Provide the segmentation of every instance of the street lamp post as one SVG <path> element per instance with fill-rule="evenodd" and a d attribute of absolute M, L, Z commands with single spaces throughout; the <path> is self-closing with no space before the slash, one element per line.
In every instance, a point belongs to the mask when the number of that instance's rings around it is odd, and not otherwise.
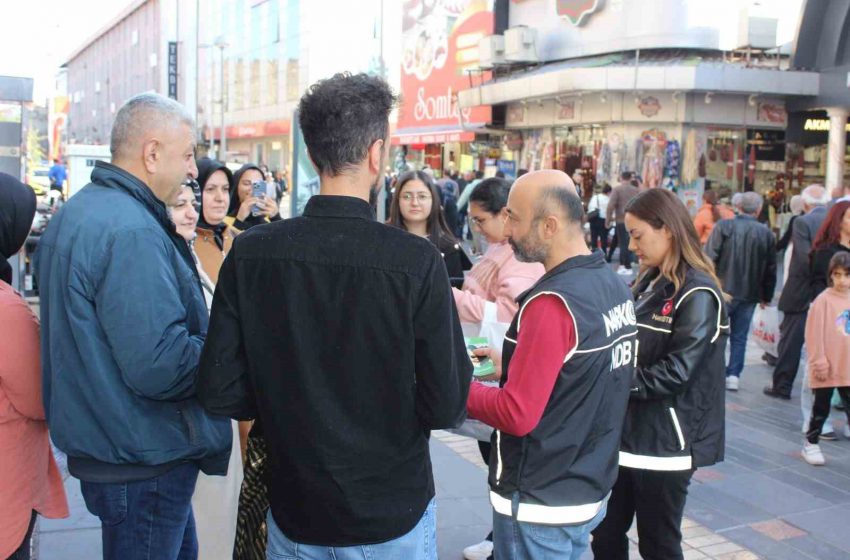
<path fill-rule="evenodd" d="M 226 160 L 226 154 L 227 150 L 226 143 L 225 114 L 225 105 L 226 101 L 225 88 L 224 68 L 225 60 L 224 51 L 228 45 L 224 36 L 217 37 L 214 44 L 220 51 L 221 58 L 220 63 L 220 141 L 220 153 L 218 159 L 224 163 Z"/>

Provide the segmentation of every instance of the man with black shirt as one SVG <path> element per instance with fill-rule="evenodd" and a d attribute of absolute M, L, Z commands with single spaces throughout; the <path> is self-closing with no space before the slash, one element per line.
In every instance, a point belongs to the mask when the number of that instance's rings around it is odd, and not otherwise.
<path fill-rule="evenodd" d="M 397 99 L 383 80 L 365 75 L 339 74 L 313 85 L 300 101 L 299 117 L 309 155 L 321 178 L 321 192 L 309 200 L 302 217 L 259 226 L 239 235 L 222 267 L 213 305 L 209 334 L 201 362 L 198 387 L 201 402 L 211 412 L 239 419 L 259 419 L 268 447 L 269 516 L 269 557 L 328 558 L 401 558 L 436 560 L 435 492 L 428 446 L 429 430 L 454 427 L 464 419 L 464 405 L 472 372 L 441 254 L 428 240 L 377 222 L 368 201 L 382 183 L 389 129 L 388 117 Z"/>

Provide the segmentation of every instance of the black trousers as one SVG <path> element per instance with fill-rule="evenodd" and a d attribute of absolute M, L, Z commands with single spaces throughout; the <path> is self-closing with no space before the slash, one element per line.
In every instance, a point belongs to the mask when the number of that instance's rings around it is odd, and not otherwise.
<path fill-rule="evenodd" d="M 593 532 L 592 549 L 594 558 L 608 560 L 629 560 L 629 543 L 627 534 L 636 516 L 637 520 L 639 551 L 643 560 L 683 560 L 681 525 L 689 484 L 694 470 L 682 471 L 657 471 L 620 467 L 619 474 L 608 503 L 607 516 Z"/>
<path fill-rule="evenodd" d="M 633 258 L 631 251 L 629 250 L 630 236 L 624 223 L 617 223 L 616 226 L 617 237 L 619 248 L 619 261 L 622 266 L 630 269 Z"/>
<path fill-rule="evenodd" d="M 604 254 L 606 253 L 608 242 L 608 231 L 605 225 L 605 218 L 595 218 L 590 220 L 591 250 L 595 250 L 599 246 Z"/>
<path fill-rule="evenodd" d="M 32 512 L 31 519 L 27 532 L 23 541 L 19 548 L 9 556 L 7 560 L 30 560 L 31 556 L 30 552 L 32 536 L 37 515 L 37 513 L 34 509 Z"/>
<path fill-rule="evenodd" d="M 780 340 L 778 346 L 778 353 L 777 362 L 773 374 L 773 391 L 790 396 L 800 363 L 802 347 L 804 343 L 807 312 L 799 313 L 786 313 L 780 326 Z"/>
<path fill-rule="evenodd" d="M 817 388 L 812 390 L 814 395 L 813 407 L 808 430 L 806 436 L 808 442 L 814 444 L 818 443 L 823 426 L 830 413 L 833 390 L 837 390 L 845 407 L 844 409 L 848 419 L 848 424 L 850 424 L 850 387 L 838 387 L 834 388 Z"/>

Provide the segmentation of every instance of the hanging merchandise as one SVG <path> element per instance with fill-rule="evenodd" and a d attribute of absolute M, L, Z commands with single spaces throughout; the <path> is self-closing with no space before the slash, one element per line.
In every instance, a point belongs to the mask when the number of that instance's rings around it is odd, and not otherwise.
<path fill-rule="evenodd" d="M 699 174 L 698 165 L 700 158 L 697 142 L 696 130 L 691 129 L 686 138 L 684 149 L 684 158 L 681 176 L 684 184 L 689 184 L 693 182 L 698 178 L 698 174 L 703 177 L 705 173 Z"/>
<path fill-rule="evenodd" d="M 742 183 L 744 178 L 744 149 L 742 144 L 739 144 L 736 151 L 736 160 L 735 160 L 737 175 L 737 179 L 739 183 Z"/>
<path fill-rule="evenodd" d="M 698 174 L 699 178 L 706 178 L 706 159 L 704 154 L 700 156 L 698 166 Z"/>
<path fill-rule="evenodd" d="M 597 169 L 597 173 L 595 179 L 597 184 L 601 184 L 605 182 L 610 175 L 612 166 L 611 164 L 612 152 L 610 145 L 606 141 L 602 146 Z"/>
<path fill-rule="evenodd" d="M 667 143 L 665 154 L 664 177 L 669 179 L 669 183 L 673 186 L 678 185 L 680 164 L 680 148 L 678 140 L 673 140 Z"/>
<path fill-rule="evenodd" d="M 652 129 L 642 132 L 641 139 L 643 144 L 644 152 L 643 160 L 639 169 L 643 179 L 643 183 L 646 188 L 653 188 L 661 185 L 663 177 L 665 157 L 665 150 L 667 142 L 665 133 L 656 129 Z"/>
<path fill-rule="evenodd" d="M 597 173 L 600 155 L 602 148 L 602 141 L 594 141 L 593 146 L 593 155 L 592 172 L 594 179 Z"/>
<path fill-rule="evenodd" d="M 755 177 L 756 159 L 756 148 L 754 144 L 750 150 L 747 166 L 747 179 L 750 186 L 754 188 Z"/>
<path fill-rule="evenodd" d="M 641 169 L 643 164 L 645 147 L 644 146 L 644 140 L 642 137 L 635 141 L 634 153 L 634 157 L 633 166 L 629 169 L 636 172 Z"/>

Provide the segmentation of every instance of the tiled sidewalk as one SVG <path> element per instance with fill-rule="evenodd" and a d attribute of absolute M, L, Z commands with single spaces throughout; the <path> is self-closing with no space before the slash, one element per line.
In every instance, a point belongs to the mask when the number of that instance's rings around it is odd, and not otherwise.
<path fill-rule="evenodd" d="M 775 401 L 761 394 L 761 389 L 769 380 L 770 370 L 759 362 L 760 351 L 751 347 L 739 394 L 727 394 L 727 435 L 726 460 L 721 464 L 698 470 L 691 485 L 683 528 L 686 559 L 845 560 L 850 557 L 850 532 L 847 528 L 850 517 L 850 441 L 823 442 L 828 465 L 814 468 L 803 462 L 799 455 L 802 442 L 799 401 Z M 486 494 L 486 475 L 475 441 L 444 432 L 435 432 L 431 447 L 438 497 L 438 535 L 439 557 L 443 560 L 460 560 L 463 547 L 479 542 L 490 530 L 492 512 Z M 87 513 L 74 478 L 67 478 L 66 483 L 73 517 L 63 520 L 38 520 L 37 560 L 92 560 L 100 557 L 100 538 L 97 520 Z M 844 423 L 843 415 L 832 414 L 839 434 Z M 632 558 L 640 558 L 634 550 Z"/>
<path fill-rule="evenodd" d="M 694 521 L 686 518 L 682 524 L 684 541 L 683 545 L 685 560 L 707 559 L 730 560 L 752 560 L 760 557 Z M 487 468 L 481 458 L 476 442 L 469 438 L 458 436 L 448 432 L 434 432 L 433 437 L 467 461 L 477 466 L 482 472 L 482 477 L 486 477 Z M 640 557 L 637 551 L 637 536 L 635 528 L 629 534 L 631 542 L 630 558 L 638 560 Z M 444 545 L 440 543 L 441 553 L 439 558 L 444 559 L 462 558 L 459 552 L 443 551 Z M 465 542 L 464 547 L 474 543 L 476 536 L 470 535 L 471 540 Z M 486 488 L 478 489 L 478 494 L 485 495 Z M 588 552 L 584 557 L 588 559 L 593 558 L 592 554 Z"/>

